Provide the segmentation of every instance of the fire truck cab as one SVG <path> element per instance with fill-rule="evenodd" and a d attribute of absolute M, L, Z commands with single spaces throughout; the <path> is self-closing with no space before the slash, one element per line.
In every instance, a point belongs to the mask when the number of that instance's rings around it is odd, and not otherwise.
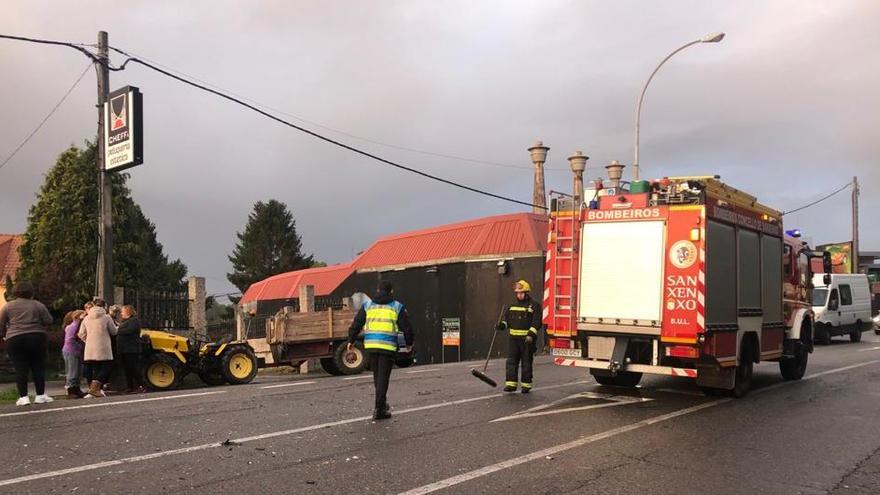
<path fill-rule="evenodd" d="M 756 198 L 721 182 L 717 176 L 667 178 L 632 183 L 629 189 L 604 187 L 597 180 L 596 187 L 585 191 L 584 202 L 560 197 L 552 199 L 545 279 L 544 319 L 555 364 L 588 368 L 599 384 L 631 387 L 637 385 L 644 373 L 693 378 L 707 394 L 726 393 L 740 398 L 750 389 L 753 364 L 776 360 L 785 379 L 799 379 L 804 375 L 809 354 L 813 349 L 813 330 L 811 258 L 823 255 L 808 250 L 801 241 L 783 234 L 781 213 L 757 202 Z M 829 269 L 830 259 L 824 256 L 824 266 Z"/>

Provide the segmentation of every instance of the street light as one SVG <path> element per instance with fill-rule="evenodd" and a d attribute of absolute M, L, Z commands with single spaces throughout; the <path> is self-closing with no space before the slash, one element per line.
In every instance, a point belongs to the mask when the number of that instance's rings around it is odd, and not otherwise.
<path fill-rule="evenodd" d="M 633 173 L 634 181 L 640 180 L 639 169 L 639 149 L 640 127 L 640 117 L 642 105 L 647 88 L 655 75 L 663 65 L 667 61 L 677 53 L 693 45 L 704 43 L 719 43 L 725 36 L 724 32 L 710 34 L 698 39 L 685 44 L 673 51 L 660 62 L 648 78 L 641 92 L 637 107 L 635 133 L 635 154 L 633 166 Z"/>

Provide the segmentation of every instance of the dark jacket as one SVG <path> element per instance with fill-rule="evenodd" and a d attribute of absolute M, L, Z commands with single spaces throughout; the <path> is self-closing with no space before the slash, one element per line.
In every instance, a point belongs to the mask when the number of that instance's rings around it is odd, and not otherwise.
<path fill-rule="evenodd" d="M 540 304 L 533 300 L 527 295 L 523 301 L 516 300 L 509 306 L 503 317 L 501 329 L 507 329 L 512 338 L 523 338 L 530 336 L 536 339 L 538 335 L 538 331 L 541 327 L 543 318 L 542 311 Z M 521 335 L 515 335 L 515 333 L 524 333 Z"/>
<path fill-rule="evenodd" d="M 407 346 L 412 346 L 414 341 L 414 332 L 408 317 L 408 313 L 405 307 L 399 313 L 397 322 L 398 328 L 404 335 Z M 357 340 L 360 333 L 366 323 L 366 312 L 363 306 L 361 307 L 354 319 L 349 329 L 349 343 L 353 343 Z M 395 300 L 389 293 L 381 292 L 375 295 L 372 299 L 373 302 L 379 304 L 387 304 Z M 370 350 L 373 352 L 385 352 L 380 350 Z"/>
<path fill-rule="evenodd" d="M 116 346 L 117 344 L 117 352 L 120 354 L 141 353 L 141 342 L 140 338 L 141 324 L 139 320 L 136 316 L 132 317 L 122 321 L 118 328 Z"/>

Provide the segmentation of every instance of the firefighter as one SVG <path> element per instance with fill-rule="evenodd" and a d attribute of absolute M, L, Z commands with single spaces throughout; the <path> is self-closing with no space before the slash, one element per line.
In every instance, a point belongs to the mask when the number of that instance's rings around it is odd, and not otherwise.
<path fill-rule="evenodd" d="M 513 286 L 517 301 L 507 308 L 502 320 L 498 323 L 496 330 L 501 331 L 508 330 L 509 337 L 508 354 L 506 365 L 506 378 L 504 392 L 515 392 L 518 384 L 523 394 L 531 392 L 533 377 L 533 361 L 538 333 L 538 329 L 541 325 L 542 316 L 540 304 L 530 299 L 530 285 L 524 280 L 520 280 Z M 522 374 L 518 377 L 520 366 Z"/>
<path fill-rule="evenodd" d="M 375 407 L 373 420 L 383 420 L 392 417 L 386 397 L 395 356 L 398 351 L 398 334 L 402 331 L 406 344 L 406 353 L 411 352 L 414 336 L 407 312 L 402 303 L 393 299 L 393 285 L 387 281 L 381 281 L 378 287 L 377 293 L 372 300 L 365 303 L 358 312 L 349 330 L 348 348 L 350 351 L 362 328 L 364 332 L 364 347 L 368 355 L 370 367 L 373 373 L 375 393 Z"/>

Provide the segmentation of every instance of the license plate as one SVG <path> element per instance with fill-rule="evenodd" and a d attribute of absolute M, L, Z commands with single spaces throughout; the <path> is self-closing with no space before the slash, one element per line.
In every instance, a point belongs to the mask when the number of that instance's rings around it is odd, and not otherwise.
<path fill-rule="evenodd" d="M 583 356 L 580 349 L 553 348 L 552 347 L 551 352 L 552 356 L 567 357 L 575 357 L 579 358 Z"/>

